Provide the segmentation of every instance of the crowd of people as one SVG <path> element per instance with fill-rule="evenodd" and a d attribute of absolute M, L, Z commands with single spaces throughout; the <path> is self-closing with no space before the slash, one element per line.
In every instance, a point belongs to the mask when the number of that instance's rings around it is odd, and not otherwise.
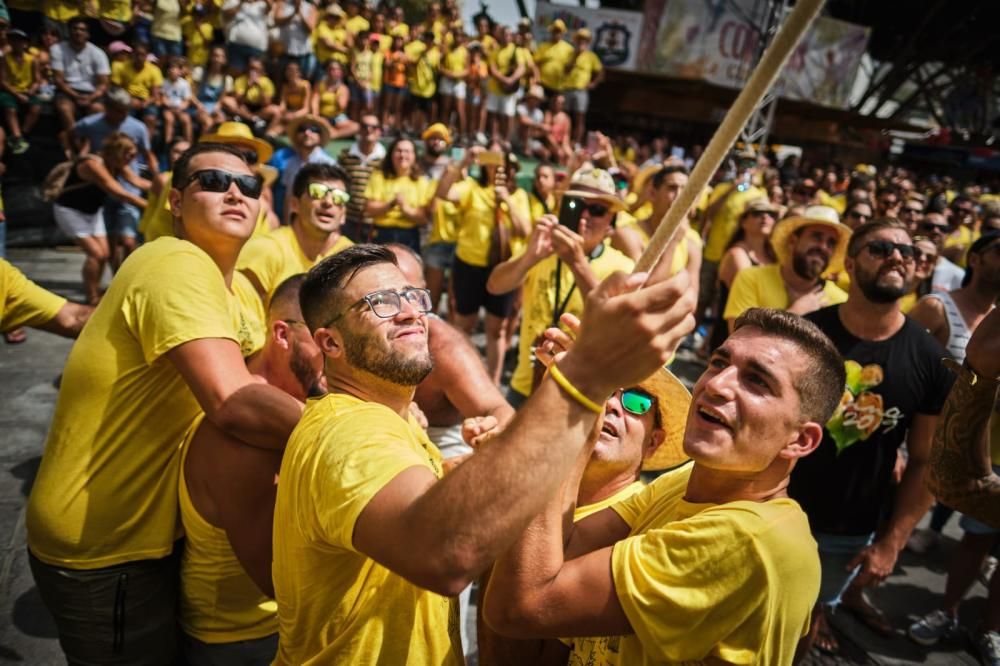
<path fill-rule="evenodd" d="M 153 5 L 44 16 L 14 5 L 2 86 L 15 103 L 7 119 L 12 152 L 24 152 L 39 91 L 10 87 L 26 58 L 38 78 L 50 67 L 67 156 L 43 184 L 58 226 L 83 250 L 83 305 L 49 293 L 0 259 L 0 330 L 15 344 L 31 326 L 74 338 L 26 519 L 31 570 L 70 663 L 460 663 L 474 639 L 481 664 L 743 662 L 789 665 L 809 650 L 838 651 L 828 614 L 842 608 L 881 633 L 893 628 L 864 592 L 891 575 L 903 547 L 926 553 L 955 508 L 965 531 L 941 604 L 907 630 L 914 641 L 928 646 L 954 632 L 959 604 L 1000 534 L 993 463 L 1000 463 L 996 393 L 1000 354 L 1000 195 L 896 166 L 812 166 L 803 159 L 736 150 L 713 177 L 648 274 L 629 275 L 687 181 L 699 148 L 681 152 L 666 139 L 585 132 L 586 91 L 601 80 L 588 33 L 553 22 L 548 43 L 533 44 L 529 29 L 480 24 L 470 40 L 450 2 L 411 22 L 398 8 L 256 0 L 189 6 L 158 0 Z M 1000 580 L 996 575 L 976 645 L 987 664 L 1000 661 Z M 668 370 L 681 344 L 708 364 L 690 391 Z M 478 585 L 476 636 L 466 635 L 472 584 Z M 89 39 L 100 29 L 113 62 Z M 326 150 L 334 138 L 351 138 L 337 155 Z M 914 530 L 938 497 L 930 527 Z M 482 353 L 469 337 L 483 330 Z"/>

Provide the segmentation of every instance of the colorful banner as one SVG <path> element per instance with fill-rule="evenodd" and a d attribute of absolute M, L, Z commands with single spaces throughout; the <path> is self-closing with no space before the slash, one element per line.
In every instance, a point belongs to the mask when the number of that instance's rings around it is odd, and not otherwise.
<path fill-rule="evenodd" d="M 647 4 L 640 56 L 635 68 L 681 78 L 702 79 L 721 86 L 740 88 L 749 76 L 749 63 L 753 58 L 759 39 L 756 27 L 764 24 L 768 4 L 750 0 L 650 0 Z M 869 37 L 869 28 L 821 16 L 814 24 L 791 57 L 776 87 L 781 96 L 827 106 L 845 108 Z"/>
<path fill-rule="evenodd" d="M 588 28 L 593 34 L 592 50 L 597 54 L 606 68 L 635 69 L 643 15 L 639 12 L 603 9 L 593 9 L 555 4 L 539 0 L 536 5 L 533 33 L 537 43 L 549 39 L 548 27 L 554 20 L 561 19 L 566 23 L 568 30 L 565 39 L 570 40 L 575 31 L 582 28 Z"/>

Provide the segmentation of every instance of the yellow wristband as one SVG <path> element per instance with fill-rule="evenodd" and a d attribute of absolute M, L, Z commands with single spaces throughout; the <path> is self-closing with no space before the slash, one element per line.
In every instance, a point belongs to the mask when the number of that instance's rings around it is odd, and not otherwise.
<path fill-rule="evenodd" d="M 555 363 L 549 365 L 549 372 L 552 377 L 560 387 L 564 391 L 581 405 L 594 412 L 600 414 L 604 413 L 604 407 L 591 400 L 575 387 L 561 372 Z"/>

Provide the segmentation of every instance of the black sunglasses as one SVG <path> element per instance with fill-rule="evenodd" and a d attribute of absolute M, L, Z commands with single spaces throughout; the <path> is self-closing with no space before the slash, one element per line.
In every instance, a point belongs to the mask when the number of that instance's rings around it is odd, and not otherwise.
<path fill-rule="evenodd" d="M 369 131 L 373 131 L 377 130 L 381 127 L 380 126 L 376 124 L 368 124 L 362 123 L 360 127 L 364 130 Z"/>
<path fill-rule="evenodd" d="M 871 215 L 863 213 L 856 210 L 851 210 L 846 213 L 850 217 L 858 219 L 866 219 L 871 218 Z"/>
<path fill-rule="evenodd" d="M 311 132 L 318 135 L 321 134 L 321 129 L 316 125 L 309 124 L 305 125 L 300 125 L 296 132 L 300 134 L 307 132 Z"/>
<path fill-rule="evenodd" d="M 608 213 L 609 207 L 605 205 L 597 203 L 587 203 L 582 207 L 593 217 L 603 217 Z"/>
<path fill-rule="evenodd" d="M 227 171 L 216 169 L 206 169 L 191 174 L 179 189 L 184 189 L 197 180 L 203 191 L 220 193 L 227 192 L 235 181 L 240 192 L 248 198 L 259 199 L 263 188 L 263 178 L 258 175 L 234 174 Z"/>
<path fill-rule="evenodd" d="M 871 240 L 864 247 L 873 258 L 880 259 L 886 259 L 891 256 L 894 250 L 898 251 L 903 260 L 907 262 L 916 260 L 916 248 L 911 244 L 902 244 L 884 240 Z"/>
<path fill-rule="evenodd" d="M 932 222 L 924 221 L 919 224 L 918 228 L 927 232 L 947 233 L 949 229 L 948 225 L 944 224 L 936 224 Z"/>

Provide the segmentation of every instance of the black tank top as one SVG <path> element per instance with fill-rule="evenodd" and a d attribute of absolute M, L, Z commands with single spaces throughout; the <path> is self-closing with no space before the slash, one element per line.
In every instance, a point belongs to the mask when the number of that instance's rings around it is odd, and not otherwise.
<path fill-rule="evenodd" d="M 79 211 L 86 214 L 94 214 L 101 208 L 107 196 L 105 192 L 97 185 L 81 178 L 78 172 L 78 168 L 82 160 L 77 160 L 74 165 L 64 186 L 64 192 L 53 202 L 61 206 Z"/>

